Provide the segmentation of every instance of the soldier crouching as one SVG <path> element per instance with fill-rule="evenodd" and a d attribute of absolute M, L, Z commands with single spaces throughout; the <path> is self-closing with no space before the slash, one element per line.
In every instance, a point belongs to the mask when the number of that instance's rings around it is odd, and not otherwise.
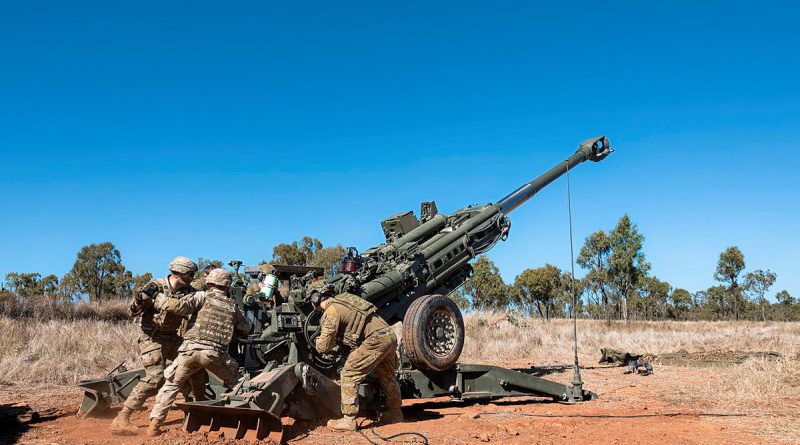
<path fill-rule="evenodd" d="M 250 325 L 229 297 L 229 289 L 232 279 L 231 273 L 223 269 L 213 269 L 206 278 L 207 291 L 198 292 L 181 300 L 162 298 L 156 300 L 155 305 L 160 310 L 182 316 L 191 315 L 183 342 L 179 348 L 178 356 L 165 373 L 166 383 L 159 391 L 153 408 L 150 415 L 151 422 L 147 432 L 148 437 L 162 434 L 161 427 L 180 389 L 192 376 L 207 370 L 219 377 L 228 388 L 232 388 L 238 381 L 238 364 L 226 352 L 235 332 L 245 337 L 249 332 Z"/>
<path fill-rule="evenodd" d="M 164 373 L 167 361 L 176 359 L 182 340 L 177 332 L 183 320 L 179 315 L 160 313 L 154 305 L 154 301 L 159 298 L 177 301 L 196 290 L 189 285 L 198 266 L 189 258 L 180 256 L 173 259 L 168 268 L 171 272 L 165 279 L 155 279 L 136 291 L 130 306 L 131 315 L 139 318 L 141 333 L 138 340 L 138 348 L 145 371 L 145 375 L 135 386 L 125 401 L 122 409 L 112 422 L 111 429 L 115 434 L 135 434 L 137 429 L 131 424 L 130 417 L 133 412 L 142 408 L 147 399 L 155 395 L 164 381 Z M 189 382 L 196 399 L 202 398 L 205 390 L 206 376 L 198 375 Z"/>
<path fill-rule="evenodd" d="M 370 373 L 374 373 L 385 394 L 387 409 L 380 418 L 383 423 L 403 422 L 401 393 L 396 374 L 399 364 L 396 354 L 397 340 L 392 330 L 384 320 L 377 315 L 375 306 L 358 296 L 347 293 L 340 294 L 332 298 L 332 289 L 325 282 L 315 282 L 310 287 L 310 294 L 317 310 L 324 311 L 320 323 L 320 334 L 316 341 L 315 348 L 320 354 L 328 353 L 338 341 L 352 349 L 340 374 L 341 396 L 341 410 L 344 418 L 329 421 L 327 426 L 333 430 L 346 431 L 353 431 L 357 429 L 356 417 L 359 410 L 358 387 Z"/>

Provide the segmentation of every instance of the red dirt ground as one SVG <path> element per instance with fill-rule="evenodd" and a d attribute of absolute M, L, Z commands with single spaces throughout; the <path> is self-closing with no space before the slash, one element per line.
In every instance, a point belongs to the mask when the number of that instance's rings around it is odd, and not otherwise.
<path fill-rule="evenodd" d="M 751 417 L 710 408 L 713 403 L 687 404 L 677 396 L 684 388 L 703 384 L 713 378 L 713 370 L 656 365 L 655 374 L 650 376 L 623 375 L 624 368 L 595 368 L 582 371 L 585 387 L 599 394 L 599 400 L 576 405 L 567 405 L 527 398 L 502 400 L 487 404 L 457 404 L 445 400 L 405 402 L 406 423 L 370 428 L 368 420 L 362 433 L 332 433 L 322 423 L 305 423 L 284 419 L 287 428 L 283 439 L 289 443 L 306 444 L 348 444 L 422 443 L 421 437 L 406 435 L 385 442 L 373 434 L 388 436 L 405 432 L 416 432 L 426 436 L 430 444 L 480 444 L 490 442 L 509 444 L 562 444 L 580 442 L 603 444 L 693 444 L 782 443 L 774 438 L 758 435 L 758 427 Z M 212 435 L 196 433 L 190 435 L 180 431 L 182 413 L 175 409 L 168 418 L 167 433 L 155 440 L 144 437 L 148 412 L 136 413 L 134 419 L 141 432 L 139 436 L 113 436 L 108 428 L 117 408 L 101 418 L 77 419 L 75 415 L 82 395 L 76 388 L 0 384 L 0 403 L 22 400 L 38 411 L 57 409 L 55 413 L 34 423 L 17 426 L 2 425 L 0 443 L 97 445 L 102 444 L 224 444 L 237 442 Z M 561 382 L 569 381 L 571 371 L 550 377 Z"/>

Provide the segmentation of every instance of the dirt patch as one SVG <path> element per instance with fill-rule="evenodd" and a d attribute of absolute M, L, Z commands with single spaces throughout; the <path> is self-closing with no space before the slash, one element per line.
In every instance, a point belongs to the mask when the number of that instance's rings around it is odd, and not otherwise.
<path fill-rule="evenodd" d="M 789 443 L 796 438 L 769 427 L 775 416 L 795 416 L 786 421 L 800 421 L 796 410 L 794 415 L 769 406 L 759 407 L 759 414 L 719 406 L 704 389 L 715 377 L 714 369 L 660 366 L 652 376 L 624 375 L 619 367 L 587 369 L 582 372 L 587 387 L 601 396 L 597 401 L 574 405 L 567 405 L 530 398 L 507 399 L 488 404 L 463 404 L 441 399 L 426 401 L 406 401 L 403 406 L 408 422 L 380 427 L 364 419 L 362 431 L 357 433 L 333 433 L 323 426 L 323 422 L 296 422 L 286 417 L 284 439 L 291 443 L 314 444 L 354 444 L 385 443 L 378 436 L 388 437 L 404 433 L 416 433 L 393 437 L 389 443 L 423 443 L 423 437 L 431 444 L 479 444 L 497 442 L 512 444 L 564 444 L 578 441 L 605 444 L 721 444 L 758 442 Z M 112 436 L 108 428 L 116 409 L 99 418 L 79 419 L 75 417 L 82 395 L 75 387 L 27 385 L 0 385 L 0 402 L 25 401 L 35 410 L 56 409 L 57 415 L 47 420 L 28 425 L 25 430 L 10 434 L 4 429 L 0 436 L 0 443 L 97 445 L 104 444 L 160 444 L 181 445 L 238 443 L 212 434 L 187 434 L 180 430 L 182 415 L 179 410 L 173 410 L 167 420 L 167 434 L 156 439 L 145 438 L 148 411 L 134 413 L 133 421 L 140 429 L 140 435 L 132 437 Z M 571 372 L 553 374 L 549 378 L 565 383 L 571 378 Z M 688 401 L 681 394 L 692 393 L 694 400 Z M 798 404 L 800 399 L 783 402 Z"/>
<path fill-rule="evenodd" d="M 652 359 L 653 363 L 665 365 L 676 366 L 713 367 L 731 366 L 741 364 L 750 359 L 765 360 L 778 360 L 782 358 L 781 354 L 769 351 L 763 352 L 728 351 L 720 350 L 697 352 L 690 352 L 683 350 L 675 352 L 657 355 Z"/>
<path fill-rule="evenodd" d="M 717 350 L 694 352 L 689 352 L 683 349 L 675 352 L 659 354 L 646 353 L 642 354 L 608 348 L 601 348 L 601 358 L 598 363 L 622 366 L 637 361 L 663 365 L 678 366 L 711 367 L 724 367 L 742 364 L 751 359 L 766 361 L 784 359 L 783 355 L 773 351 L 757 352 L 722 350 Z"/>

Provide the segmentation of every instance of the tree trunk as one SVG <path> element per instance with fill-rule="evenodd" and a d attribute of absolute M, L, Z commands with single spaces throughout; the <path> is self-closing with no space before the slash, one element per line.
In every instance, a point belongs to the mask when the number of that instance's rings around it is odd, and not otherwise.
<path fill-rule="evenodd" d="M 628 321 L 627 295 L 627 292 L 624 292 L 620 297 L 621 309 L 621 313 L 623 321 L 627 323 Z"/>

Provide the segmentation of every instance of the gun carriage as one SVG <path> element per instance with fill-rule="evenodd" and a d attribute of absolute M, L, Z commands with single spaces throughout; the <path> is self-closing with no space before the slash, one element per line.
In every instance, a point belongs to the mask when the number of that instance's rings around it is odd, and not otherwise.
<path fill-rule="evenodd" d="M 404 398 L 426 398 L 448 396 L 455 400 L 488 399 L 511 396 L 534 395 L 572 403 L 597 398 L 591 391 L 555 383 L 532 375 L 529 369 L 507 369 L 493 366 L 458 363 L 465 337 L 462 314 L 449 295 L 457 290 L 472 274 L 470 261 L 508 237 L 511 225 L 508 215 L 546 186 L 584 161 L 600 162 L 613 151 L 604 136 L 583 141 L 575 153 L 540 176 L 493 203 L 465 207 L 448 215 L 439 213 L 434 201 L 422 203 L 419 219 L 410 211 L 393 215 L 380 223 L 387 242 L 359 253 L 354 247 L 349 249 L 337 274 L 327 279 L 336 292 L 351 292 L 374 304 L 380 316 L 390 324 L 402 321 L 401 368 L 397 375 Z M 280 418 L 285 415 L 300 419 L 340 416 L 340 398 L 337 377 L 349 351 L 340 348 L 333 354 L 318 354 L 313 347 L 321 314 L 315 311 L 306 289 L 312 280 L 321 275 L 321 270 L 289 266 L 276 266 L 275 277 L 287 285 L 284 294 L 270 295 L 271 305 L 244 293 L 248 277 L 261 278 L 256 268 L 245 268 L 245 275 L 239 274 L 239 262 L 230 264 L 236 271 L 232 294 L 253 325 L 250 335 L 231 344 L 232 352 L 246 372 L 246 377 L 233 390 L 225 391 L 211 375 L 211 400 L 178 404 L 186 413 L 183 428 L 190 432 L 200 429 L 227 431 L 229 437 L 281 440 L 282 428 Z M 138 371 L 130 371 L 80 383 L 87 395 L 80 411 L 90 412 L 123 399 Z M 376 382 L 368 379 L 359 389 L 362 411 L 380 409 L 382 395 Z"/>

